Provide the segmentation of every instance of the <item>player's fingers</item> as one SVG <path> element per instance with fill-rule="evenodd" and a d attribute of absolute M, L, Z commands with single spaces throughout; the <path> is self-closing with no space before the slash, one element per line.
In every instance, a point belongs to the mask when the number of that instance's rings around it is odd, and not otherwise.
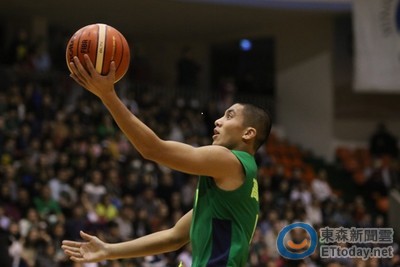
<path fill-rule="evenodd" d="M 88 54 L 84 54 L 84 58 L 87 70 L 92 77 L 94 75 L 97 74 L 97 72 Z"/>
<path fill-rule="evenodd" d="M 70 62 L 69 64 L 71 72 L 71 75 L 75 75 L 76 78 L 79 73 L 79 71 L 76 64 L 74 62 Z"/>
<path fill-rule="evenodd" d="M 80 248 L 82 246 L 82 242 L 73 241 L 69 240 L 63 240 L 62 243 L 63 246 L 75 247 Z"/>
<path fill-rule="evenodd" d="M 87 80 L 87 76 L 91 76 L 90 75 L 84 67 L 80 61 L 78 57 L 75 56 L 73 59 L 73 62 L 75 66 L 75 69 L 74 74 L 80 79 L 84 82 L 88 81 Z"/>
<path fill-rule="evenodd" d="M 64 250 L 65 254 L 71 257 L 71 256 L 74 257 L 81 258 L 82 256 L 82 255 L 79 251 L 77 252 L 72 250 L 66 249 L 68 250 Z"/>
<path fill-rule="evenodd" d="M 109 76 L 110 75 L 112 76 L 110 77 L 114 80 L 115 80 L 116 66 L 115 61 L 111 61 L 110 66 Z"/>
<path fill-rule="evenodd" d="M 72 75 L 73 74 L 77 72 L 77 69 L 73 61 L 71 61 L 70 63 L 69 61 L 69 65 L 70 69 Z"/>
<path fill-rule="evenodd" d="M 70 260 L 74 261 L 75 262 L 80 262 L 78 263 L 86 262 L 86 260 L 82 257 L 70 256 Z"/>
<path fill-rule="evenodd" d="M 96 237 L 94 236 L 92 236 L 82 231 L 80 231 L 80 235 L 84 240 L 89 241 L 90 241 Z"/>
<path fill-rule="evenodd" d="M 61 248 L 65 251 L 79 252 L 78 253 L 80 252 L 80 247 L 75 247 L 66 245 L 62 245 Z"/>

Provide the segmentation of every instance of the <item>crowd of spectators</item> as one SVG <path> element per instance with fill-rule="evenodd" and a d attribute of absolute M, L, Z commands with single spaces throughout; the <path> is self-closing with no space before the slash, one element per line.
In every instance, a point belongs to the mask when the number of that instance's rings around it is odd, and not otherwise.
<path fill-rule="evenodd" d="M 44 70 L 36 67 L 31 70 L 31 75 L 20 75 L 17 70 L 11 77 L 2 74 L 0 98 L 0 266 L 24 267 L 81 266 L 68 260 L 61 249 L 61 241 L 65 239 L 80 240 L 79 230 L 97 235 L 107 242 L 125 241 L 173 226 L 181 216 L 191 209 L 195 192 L 197 177 L 179 173 L 145 160 L 138 154 L 118 128 L 100 102 L 71 81 L 66 73 L 54 79 L 37 79 L 35 74 Z M 288 172 L 268 154 L 268 143 L 256 155 L 260 166 L 259 187 L 261 211 L 250 252 L 249 266 L 255 267 L 268 266 L 398 266 L 400 261 L 395 243 L 395 257 L 388 259 L 371 258 L 366 261 L 347 258 L 325 259 L 320 257 L 318 248 L 313 255 L 301 261 L 290 261 L 280 256 L 276 247 L 276 239 L 282 227 L 296 221 L 308 222 L 317 230 L 324 226 L 337 227 L 387 227 L 386 213 L 376 210 L 367 209 L 364 195 L 355 196 L 351 202 L 345 202 L 329 183 L 329 173 L 323 168 L 316 170 L 312 180 L 303 180 L 303 169 L 296 168 Z M 195 146 L 209 144 L 214 121 L 224 107 L 220 103 L 211 101 L 205 108 L 190 99 L 178 98 L 169 102 L 150 91 L 137 92 L 125 81 L 127 88 L 124 100 L 127 106 L 162 138 L 185 142 Z M 180 261 L 190 267 L 190 244 L 177 252 L 143 258 L 119 260 L 89 264 L 83 266 L 141 266 L 145 267 L 177 266 Z M 25 68 L 26 60 L 12 62 L 15 66 Z M 280 139 L 272 135 L 272 142 Z"/>

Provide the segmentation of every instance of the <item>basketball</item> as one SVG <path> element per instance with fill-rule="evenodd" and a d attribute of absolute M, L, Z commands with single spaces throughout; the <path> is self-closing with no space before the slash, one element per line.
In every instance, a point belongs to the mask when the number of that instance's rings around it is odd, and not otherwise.
<path fill-rule="evenodd" d="M 128 43 L 124 36 L 116 29 L 106 24 L 98 23 L 85 26 L 75 32 L 68 42 L 66 50 L 66 59 L 69 70 L 72 71 L 69 65 L 76 55 L 85 67 L 84 54 L 88 54 L 97 72 L 102 75 L 106 75 L 108 74 L 111 61 L 115 61 L 116 70 L 115 79 L 115 83 L 119 81 L 126 73 L 129 67 L 130 59 L 130 51 Z"/>

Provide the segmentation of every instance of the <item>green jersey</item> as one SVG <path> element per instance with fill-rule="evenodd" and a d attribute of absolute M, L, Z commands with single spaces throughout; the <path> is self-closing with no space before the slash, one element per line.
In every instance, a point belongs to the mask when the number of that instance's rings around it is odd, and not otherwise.
<path fill-rule="evenodd" d="M 256 178 L 257 172 L 257 167 L 254 157 L 246 152 L 232 150 L 232 153 L 238 158 L 242 165 L 245 175 L 245 181 L 237 190 L 227 191 L 219 188 L 211 177 L 200 176 L 197 188 L 193 212 L 193 216 L 191 225 L 190 236 L 192 247 L 193 260 L 192 267 L 219 266 L 242 267 L 246 265 L 248 259 L 249 247 L 254 232 L 258 217 L 259 212 L 258 185 Z"/>

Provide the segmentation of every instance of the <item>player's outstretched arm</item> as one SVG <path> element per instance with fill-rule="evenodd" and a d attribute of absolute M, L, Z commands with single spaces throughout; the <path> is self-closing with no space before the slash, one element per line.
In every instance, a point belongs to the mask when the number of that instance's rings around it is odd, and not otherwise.
<path fill-rule="evenodd" d="M 192 209 L 180 219 L 173 228 L 147 235 L 137 239 L 129 241 L 117 243 L 105 243 L 95 236 L 89 235 L 81 231 L 81 236 L 84 240 L 83 242 L 79 242 L 67 240 L 62 241 L 62 248 L 72 261 L 79 262 L 97 262 L 105 260 L 140 257 L 159 254 L 174 251 L 180 248 L 189 242 L 189 235 L 192 216 Z"/>

